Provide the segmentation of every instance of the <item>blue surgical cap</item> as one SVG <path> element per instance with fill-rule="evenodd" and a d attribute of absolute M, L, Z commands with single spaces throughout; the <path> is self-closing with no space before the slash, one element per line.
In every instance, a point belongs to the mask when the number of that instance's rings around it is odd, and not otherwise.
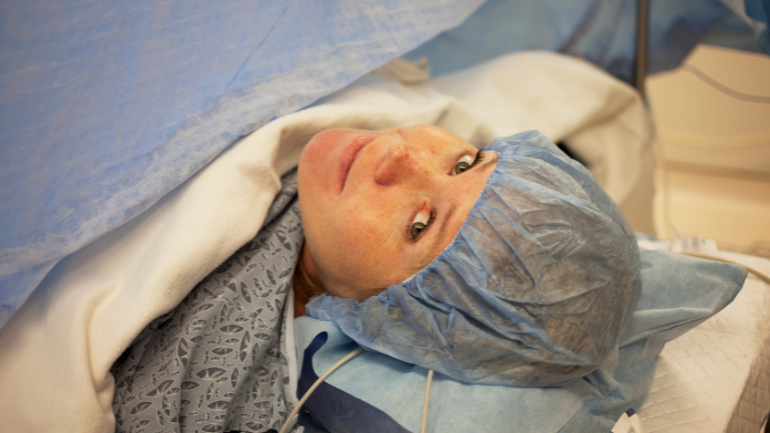
<path fill-rule="evenodd" d="M 538 131 L 531 131 L 496 140 L 485 149 L 499 153 L 498 164 L 453 242 L 425 268 L 403 283 L 394 285 L 364 302 L 324 294 L 308 303 L 307 315 L 335 323 L 362 347 L 440 372 L 462 382 L 518 386 L 562 386 L 595 370 L 614 349 L 640 295 L 641 285 L 638 247 L 632 231 L 617 206 L 582 165 L 568 157 Z"/>

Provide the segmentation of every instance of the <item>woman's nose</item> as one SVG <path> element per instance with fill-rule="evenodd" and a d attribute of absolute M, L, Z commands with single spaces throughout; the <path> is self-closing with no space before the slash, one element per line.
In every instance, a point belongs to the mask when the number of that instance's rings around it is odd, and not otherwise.
<path fill-rule="evenodd" d="M 414 154 L 403 144 L 391 146 L 387 151 L 384 160 L 375 173 L 375 182 L 381 185 L 387 186 L 403 182 L 422 177 L 426 172 L 424 165 L 420 159 Z"/>

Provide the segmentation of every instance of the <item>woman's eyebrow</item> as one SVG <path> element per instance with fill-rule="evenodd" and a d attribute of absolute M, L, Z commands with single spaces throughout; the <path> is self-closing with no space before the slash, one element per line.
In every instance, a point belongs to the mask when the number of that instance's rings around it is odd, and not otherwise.
<path fill-rule="evenodd" d="M 499 159 L 499 154 L 496 152 L 490 152 L 493 153 L 492 157 L 484 158 L 487 160 L 480 164 L 477 168 L 477 169 L 481 169 L 493 163 L 497 163 Z"/>

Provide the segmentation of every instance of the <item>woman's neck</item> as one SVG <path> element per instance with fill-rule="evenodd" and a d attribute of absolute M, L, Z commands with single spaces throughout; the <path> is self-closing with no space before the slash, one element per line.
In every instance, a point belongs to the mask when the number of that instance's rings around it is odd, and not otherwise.
<path fill-rule="evenodd" d="M 309 251 L 303 243 L 298 261 L 293 276 L 294 305 L 294 317 L 302 316 L 306 313 L 305 306 L 311 297 L 322 294 L 326 292 L 316 275 L 313 261 Z"/>

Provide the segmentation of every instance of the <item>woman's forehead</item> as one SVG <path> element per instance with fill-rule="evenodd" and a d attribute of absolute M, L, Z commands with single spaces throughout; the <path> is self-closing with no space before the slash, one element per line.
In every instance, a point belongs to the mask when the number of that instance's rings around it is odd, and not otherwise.
<path fill-rule="evenodd" d="M 416 145 L 432 146 L 438 149 L 442 148 L 465 147 L 471 149 L 476 148 L 460 137 L 446 130 L 436 126 L 428 125 L 418 125 L 410 127 L 400 128 L 399 131 L 406 141 L 410 142 Z"/>

